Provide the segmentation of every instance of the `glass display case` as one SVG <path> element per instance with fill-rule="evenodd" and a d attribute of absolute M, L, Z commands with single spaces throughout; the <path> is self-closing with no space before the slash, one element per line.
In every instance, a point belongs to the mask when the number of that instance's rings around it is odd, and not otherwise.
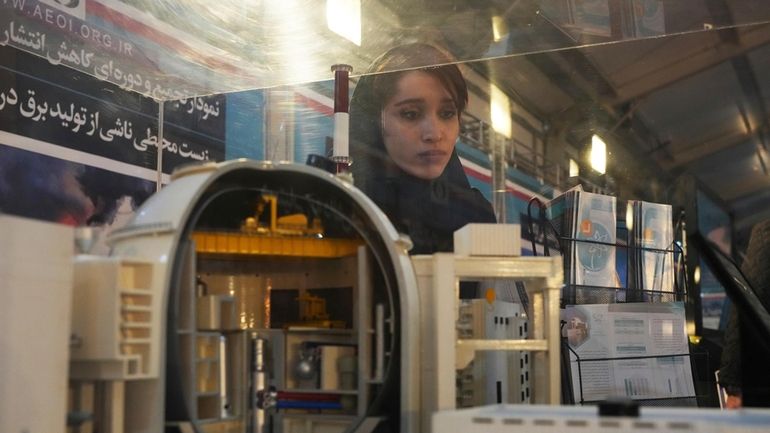
<path fill-rule="evenodd" d="M 717 220 L 727 250 L 740 259 L 752 226 L 770 215 L 770 5 L 761 0 L 417 0 L 0 0 L 0 212 L 75 226 L 89 225 L 107 234 L 119 231 L 149 197 L 169 183 L 173 173 L 190 165 L 243 158 L 304 164 L 313 155 L 330 156 L 334 145 L 335 103 L 332 65 L 349 64 L 351 93 L 363 78 L 398 71 L 387 67 L 373 72 L 369 66 L 391 48 L 414 42 L 430 43 L 449 53 L 447 63 L 457 64 L 468 86 L 468 104 L 459 116 L 460 134 L 454 146 L 469 184 L 491 203 L 498 223 L 527 224 L 529 200 L 549 201 L 579 183 L 587 192 L 613 195 L 622 210 L 630 199 L 673 205 L 675 220 L 683 209 L 688 215 L 687 230 L 703 229 L 698 222 Z M 188 265 L 202 272 L 201 285 L 212 285 L 203 307 L 185 298 L 187 324 L 179 326 L 181 348 L 198 357 L 185 367 L 184 381 L 197 387 L 192 400 L 201 419 L 225 418 L 248 404 L 241 399 L 222 409 L 232 377 L 218 376 L 220 367 L 231 361 L 221 347 L 232 346 L 243 352 L 258 340 L 211 331 L 255 328 L 241 322 L 251 307 L 239 306 L 249 290 L 268 291 L 265 270 L 255 268 L 224 290 L 231 253 L 215 248 L 198 251 L 208 259 Z M 723 331 L 717 322 L 728 306 L 718 286 L 702 294 L 692 265 L 685 300 L 691 335 Z M 348 320 L 348 325 L 329 332 L 313 348 L 301 347 L 288 336 L 283 341 L 301 359 L 305 350 L 335 352 L 338 359 L 348 360 L 347 344 L 359 337 L 350 317 L 331 310 L 332 320 Z M 341 298 L 353 310 L 355 302 L 344 289 L 359 283 L 323 273 L 328 282 L 300 304 L 323 298 L 330 308 Z M 360 264 L 349 252 L 315 258 L 340 272 Z M 522 229 L 524 255 L 535 253 L 534 234 Z M 235 230 L 250 230 L 211 214 L 203 217 Z M 427 57 L 413 60 L 410 68 L 437 68 Z M 198 246 L 218 243 L 200 227 Z M 275 290 L 275 301 L 296 302 L 287 291 Z M 91 252 L 106 255 L 110 247 L 101 239 Z M 589 156 L 602 143 L 604 165 Z M 346 407 L 346 415 L 364 413 L 362 403 Z M 208 327 L 193 324 L 193 317 L 219 323 Z M 297 378 L 290 388 L 310 394 Z M 699 263 L 695 252 L 686 262 Z M 238 199 L 225 204 L 235 210 Z"/>

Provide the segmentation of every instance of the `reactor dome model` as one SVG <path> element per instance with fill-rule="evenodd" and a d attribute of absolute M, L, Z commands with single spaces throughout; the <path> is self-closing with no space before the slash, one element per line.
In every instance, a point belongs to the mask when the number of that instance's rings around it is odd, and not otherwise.
<path fill-rule="evenodd" d="M 393 431 L 415 431 L 418 402 L 418 351 L 414 349 L 418 337 L 419 311 L 415 278 L 408 254 L 409 241 L 398 234 L 383 213 L 360 190 L 332 175 L 308 166 L 240 160 L 186 168 L 174 174 L 172 182 L 148 200 L 127 226 L 111 236 L 112 256 L 146 261 L 153 264 L 148 283 L 152 298 L 128 292 L 128 299 L 145 300 L 147 305 L 128 305 L 123 309 L 125 328 L 122 355 L 131 358 L 128 369 L 135 369 L 137 379 L 125 382 L 127 432 L 170 431 L 243 431 L 247 432 L 352 431 L 387 421 Z"/>

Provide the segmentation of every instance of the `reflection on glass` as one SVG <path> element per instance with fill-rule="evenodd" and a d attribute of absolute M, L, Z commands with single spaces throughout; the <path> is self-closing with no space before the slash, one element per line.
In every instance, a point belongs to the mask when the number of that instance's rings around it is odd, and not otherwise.
<path fill-rule="evenodd" d="M 159 99 L 173 99 L 327 79 L 330 64 L 345 63 L 362 72 L 378 53 L 406 41 L 415 40 L 445 43 L 455 57 L 464 62 L 694 32 L 738 28 L 770 20 L 770 7 L 754 0 L 737 0 L 729 2 L 634 0 L 620 2 L 563 0 L 506 2 L 415 2 L 404 0 L 272 0 L 260 1 L 222 0 L 218 2 L 169 0 L 95 0 L 85 7 L 86 2 L 2 2 L 0 18 L 0 44 L 10 46 L 114 83 L 126 89 Z"/>
<path fill-rule="evenodd" d="M 153 188 L 158 149 L 162 149 L 164 174 L 186 164 L 246 157 L 303 163 L 309 154 L 328 155 L 333 131 L 331 65 L 344 62 L 353 66 L 352 90 L 377 55 L 403 42 L 425 41 L 446 47 L 457 60 L 471 92 L 456 148 L 469 183 L 488 198 L 498 193 L 506 222 L 520 223 L 530 197 L 549 198 L 579 182 L 589 191 L 661 203 L 673 202 L 672 184 L 687 172 L 733 216 L 734 240 L 766 212 L 770 182 L 766 169 L 770 132 L 767 98 L 770 80 L 770 4 L 754 0 L 722 2 L 634 0 L 622 1 L 416 2 L 404 0 L 319 1 L 313 0 L 130 1 L 96 0 L 73 7 L 30 1 L 0 2 L 0 123 L 3 135 L 0 163 L 0 208 L 22 215 L 81 224 L 112 220 L 115 190 L 102 192 L 101 185 L 125 183 L 119 196 L 130 196 L 138 204 Z M 360 40 L 339 35 L 323 19 L 327 6 L 360 4 Z M 34 200 L 22 200 L 5 185 L 27 184 L 15 165 L 30 173 L 66 173 L 64 187 L 34 189 Z M 601 131 L 606 144 L 606 175 L 573 170 L 594 131 Z M 109 172 L 110 182 L 89 182 L 93 170 Z M 165 101 L 162 138 L 157 121 L 160 100 Z"/>

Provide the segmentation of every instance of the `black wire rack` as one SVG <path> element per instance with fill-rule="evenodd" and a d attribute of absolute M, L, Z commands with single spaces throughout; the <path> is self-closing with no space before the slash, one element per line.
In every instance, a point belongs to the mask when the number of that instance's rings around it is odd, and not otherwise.
<path fill-rule="evenodd" d="M 565 283 L 562 288 L 561 299 L 562 308 L 568 305 L 625 303 L 665 303 L 687 301 L 688 283 L 684 251 L 676 238 L 668 248 L 655 248 L 637 245 L 629 245 L 626 237 L 616 236 L 617 242 L 605 242 L 564 236 L 547 217 L 545 205 L 536 197 L 528 203 L 526 228 L 534 255 L 555 255 L 574 254 L 579 246 L 592 245 L 603 248 L 613 248 L 617 260 L 626 260 L 624 275 L 619 275 L 614 286 L 604 286 L 576 284 L 572 274 L 575 257 L 568 257 L 564 262 Z M 698 365 L 708 365 L 708 353 L 683 353 L 664 355 L 581 358 L 563 337 L 562 346 L 562 387 L 568 391 L 561 396 L 564 404 L 595 405 L 604 400 L 592 400 L 584 398 L 584 373 L 587 365 L 601 362 L 609 364 L 661 358 L 672 360 L 686 358 L 694 381 L 692 394 L 673 397 L 641 397 L 629 384 L 624 396 L 643 406 L 673 407 L 696 407 L 708 397 L 697 368 Z M 644 251 L 663 254 L 670 258 L 673 268 L 673 290 L 652 290 L 641 287 L 640 280 L 634 273 L 642 272 L 638 259 Z M 683 218 L 681 214 L 674 227 L 674 233 L 679 234 Z M 533 205 L 537 205 L 537 214 L 533 216 Z M 576 373 L 578 378 L 574 384 L 572 378 Z"/>
<path fill-rule="evenodd" d="M 613 243 L 563 236 L 547 218 L 545 205 L 537 198 L 532 198 L 527 205 L 527 229 L 531 244 L 533 255 L 538 256 L 538 244 L 543 255 L 564 255 L 564 251 L 574 251 L 581 245 L 591 245 L 601 248 L 615 248 L 616 258 L 626 258 L 625 277 L 619 276 L 615 285 L 595 285 L 575 284 L 572 260 L 564 260 L 565 283 L 561 294 L 561 306 L 570 305 L 643 302 L 674 302 L 687 300 L 688 284 L 684 252 L 679 242 L 675 241 L 665 249 L 634 245 L 629 245 L 624 238 Z M 640 287 L 632 274 L 640 270 L 633 264 L 634 258 L 644 252 L 650 252 L 671 255 L 674 273 L 673 290 L 653 290 Z M 538 215 L 533 218 L 532 211 L 533 204 L 538 204 Z M 679 233 L 678 229 L 681 222 L 681 217 L 674 227 L 674 233 Z"/>

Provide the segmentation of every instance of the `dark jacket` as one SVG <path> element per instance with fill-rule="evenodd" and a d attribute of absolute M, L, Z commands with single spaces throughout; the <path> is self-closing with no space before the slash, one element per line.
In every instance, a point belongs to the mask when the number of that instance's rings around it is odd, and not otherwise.
<path fill-rule="evenodd" d="M 387 215 L 398 231 L 409 235 L 414 245 L 409 254 L 428 254 L 436 252 L 453 251 L 453 232 L 470 223 L 495 223 L 496 219 L 490 204 L 477 189 L 471 187 L 464 172 L 457 155 L 454 151 L 450 161 L 444 172 L 439 178 L 429 181 L 413 177 L 400 170 L 393 170 L 389 173 L 383 173 L 376 178 L 370 178 L 366 184 L 364 191 Z"/>
<path fill-rule="evenodd" d="M 748 327 L 752 325 L 742 321 L 734 304 L 731 308 L 728 324 L 726 328 L 720 370 L 720 383 L 728 388 L 728 392 L 734 394 L 739 390 L 743 391 L 745 406 L 770 406 L 770 375 L 766 373 L 767 363 L 770 359 L 766 345 L 753 344 L 751 339 L 752 335 Z M 765 309 L 770 306 L 770 220 L 756 224 L 752 230 L 746 254 L 746 258 L 741 267 L 742 272 L 748 280 Z"/>

